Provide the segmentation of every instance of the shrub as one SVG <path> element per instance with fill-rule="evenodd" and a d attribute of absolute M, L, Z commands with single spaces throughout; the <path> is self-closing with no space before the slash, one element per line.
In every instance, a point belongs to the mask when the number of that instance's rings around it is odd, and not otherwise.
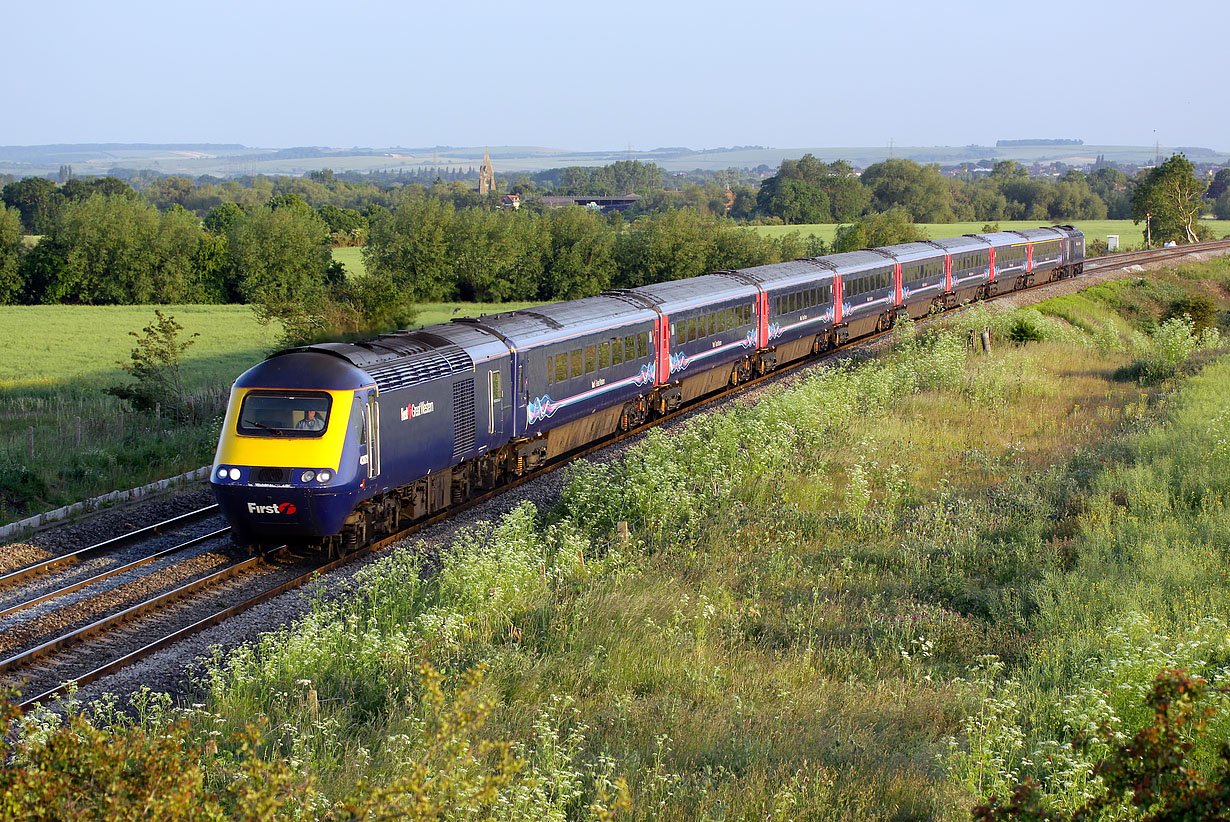
<path fill-rule="evenodd" d="M 1164 319 L 1180 318 L 1186 316 L 1191 319 L 1196 333 L 1201 333 L 1204 329 L 1217 325 L 1218 305 L 1208 296 L 1198 294 L 1194 295 L 1188 294 L 1174 301 Z"/>

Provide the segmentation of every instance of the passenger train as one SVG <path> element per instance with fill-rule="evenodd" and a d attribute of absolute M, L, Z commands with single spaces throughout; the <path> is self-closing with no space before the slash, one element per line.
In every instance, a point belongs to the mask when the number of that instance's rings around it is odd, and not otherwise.
<path fill-rule="evenodd" d="M 297 539 L 339 554 L 529 472 L 549 461 L 729 386 L 891 326 L 901 317 L 915 319 L 973 301 L 1082 273 L 1085 237 L 1070 225 L 911 243 L 710 274 L 384 335 L 361 342 L 312 344 L 276 353 L 241 375 L 233 387 L 211 476 L 212 488 L 240 543 L 252 545 Z"/>

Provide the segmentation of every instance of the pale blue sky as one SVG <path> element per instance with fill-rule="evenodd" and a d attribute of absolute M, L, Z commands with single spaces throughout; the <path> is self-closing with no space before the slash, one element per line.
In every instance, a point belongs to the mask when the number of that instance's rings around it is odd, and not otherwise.
<path fill-rule="evenodd" d="M 774 147 L 992 144 L 998 138 L 1069 137 L 1100 144 L 1164 144 L 1230 149 L 1223 0 L 1010 3 L 747 0 L 585 2 L 581 0 L 427 3 L 384 0 L 265 2 L 4 0 L 0 41 L 0 145 L 85 142 L 231 142 L 263 147 L 326 146 L 536 145 L 585 150 L 685 146 L 699 148 L 755 144 Z"/>

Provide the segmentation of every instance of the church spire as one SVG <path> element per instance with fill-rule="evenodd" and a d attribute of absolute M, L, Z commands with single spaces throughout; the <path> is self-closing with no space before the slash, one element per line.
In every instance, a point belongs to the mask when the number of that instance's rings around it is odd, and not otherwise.
<path fill-rule="evenodd" d="M 478 194 L 485 195 L 493 191 L 495 182 L 494 175 L 494 171 L 489 157 L 489 153 L 485 148 L 482 164 L 479 170 L 479 181 Z"/>

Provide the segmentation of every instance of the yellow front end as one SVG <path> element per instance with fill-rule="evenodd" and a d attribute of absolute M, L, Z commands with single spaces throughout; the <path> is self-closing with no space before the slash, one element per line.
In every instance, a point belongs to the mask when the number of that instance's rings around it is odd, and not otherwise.
<path fill-rule="evenodd" d="M 215 471 L 219 465 L 233 465 L 257 467 L 301 467 L 326 468 L 338 473 L 346 434 L 350 428 L 351 415 L 356 412 L 355 395 L 353 391 L 326 391 L 332 399 L 332 406 L 327 427 L 322 436 L 309 438 L 283 438 L 268 436 L 247 436 L 238 433 L 238 420 L 244 397 L 261 388 L 236 388 L 232 391 L 214 462 Z"/>

